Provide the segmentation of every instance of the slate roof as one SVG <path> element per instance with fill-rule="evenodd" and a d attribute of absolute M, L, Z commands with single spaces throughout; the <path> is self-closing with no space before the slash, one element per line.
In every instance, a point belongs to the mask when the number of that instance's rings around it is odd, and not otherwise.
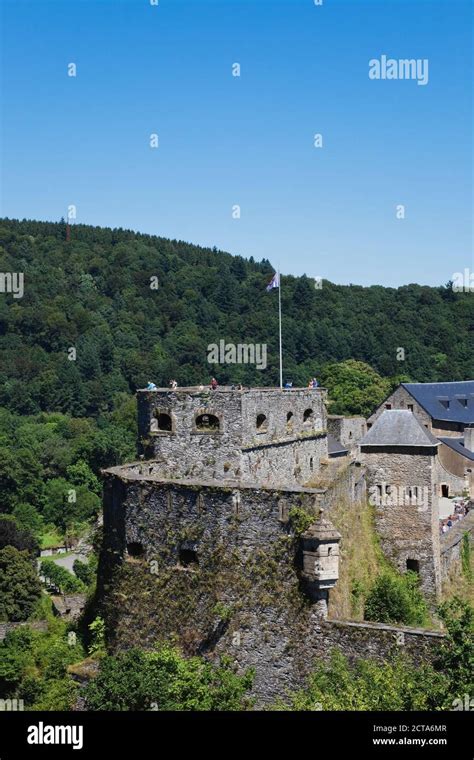
<path fill-rule="evenodd" d="M 412 412 L 408 410 L 385 410 L 377 419 L 373 425 L 360 442 L 360 446 L 402 446 L 431 447 L 440 445 L 438 440 L 420 423 Z"/>
<path fill-rule="evenodd" d="M 341 444 L 342 443 L 329 433 L 327 435 L 328 448 L 328 452 L 329 456 L 337 456 L 337 455 L 341 456 L 347 454 L 349 450 Z"/>
<path fill-rule="evenodd" d="M 467 458 L 472 461 L 474 461 L 474 453 L 468 449 L 464 447 L 464 438 L 439 437 L 438 440 L 449 447 L 457 453 Z"/>
<path fill-rule="evenodd" d="M 315 538 L 321 541 L 338 541 L 341 539 L 341 535 L 336 529 L 332 522 L 324 516 L 324 511 L 322 508 L 317 518 L 302 535 L 302 538 L 307 539 Z"/>
<path fill-rule="evenodd" d="M 459 422 L 465 424 L 474 423 L 474 380 L 468 381 L 437 383 L 405 383 L 401 384 L 429 415 L 434 419 L 445 421 Z M 446 401 L 449 401 L 449 408 L 446 408 Z M 462 402 L 467 399 L 467 406 Z"/>

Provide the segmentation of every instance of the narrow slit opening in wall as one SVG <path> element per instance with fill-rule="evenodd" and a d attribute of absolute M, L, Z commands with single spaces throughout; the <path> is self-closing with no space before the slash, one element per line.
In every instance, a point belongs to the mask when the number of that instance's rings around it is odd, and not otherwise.
<path fill-rule="evenodd" d="M 139 557 L 144 555 L 144 548 L 142 544 L 138 542 L 131 542 L 127 544 L 127 552 L 129 556 L 135 557 Z"/>
<path fill-rule="evenodd" d="M 179 552 L 179 559 L 180 565 L 187 567 L 187 566 L 198 565 L 198 556 L 196 551 L 191 549 L 185 548 L 181 548 Z"/>

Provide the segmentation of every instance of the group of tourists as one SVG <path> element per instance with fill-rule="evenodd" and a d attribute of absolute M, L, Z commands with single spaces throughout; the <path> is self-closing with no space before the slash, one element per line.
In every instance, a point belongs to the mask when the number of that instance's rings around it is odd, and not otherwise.
<path fill-rule="evenodd" d="M 319 387 L 318 380 L 313 376 L 308 383 L 308 388 L 315 388 Z M 212 377 L 209 386 L 211 390 L 216 390 L 219 384 L 216 378 Z M 149 380 L 145 390 L 153 391 L 158 389 L 155 383 Z M 178 382 L 174 379 L 169 380 L 169 386 L 172 391 L 178 388 Z M 244 388 L 243 383 L 231 384 L 231 390 L 243 390 Z M 289 389 L 293 388 L 293 381 L 287 381 L 284 386 L 285 389 Z M 204 386 L 201 385 L 197 387 L 200 391 L 204 390 Z"/>
<path fill-rule="evenodd" d="M 317 388 L 319 387 L 319 383 L 315 376 L 309 380 L 307 387 L 310 388 Z M 289 389 L 293 388 L 293 382 L 291 381 L 287 381 L 284 385 L 284 389 Z"/>
<path fill-rule="evenodd" d="M 467 499 L 466 500 L 458 501 L 455 504 L 454 512 L 446 518 L 440 521 L 440 533 L 443 534 L 447 533 L 451 527 L 464 518 L 468 513 L 470 509 L 470 505 Z"/>
<path fill-rule="evenodd" d="M 146 387 L 146 390 L 153 391 L 158 389 L 155 383 L 149 380 Z M 174 379 L 169 380 L 169 386 L 172 391 L 178 388 L 178 382 Z M 216 390 L 218 386 L 218 381 L 213 377 L 210 382 L 210 386 L 209 386 L 211 390 Z M 232 389 L 243 390 L 243 386 L 240 383 L 236 386 L 232 385 Z M 197 388 L 201 391 L 204 390 L 204 386 L 202 384 Z"/>

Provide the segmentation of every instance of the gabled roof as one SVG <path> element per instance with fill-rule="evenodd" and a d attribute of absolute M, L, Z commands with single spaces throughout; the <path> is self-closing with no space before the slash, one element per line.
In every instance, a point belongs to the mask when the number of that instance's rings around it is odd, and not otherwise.
<path fill-rule="evenodd" d="M 445 421 L 459 422 L 465 424 L 474 423 L 474 380 L 457 382 L 435 383 L 405 383 L 401 384 L 407 391 L 433 419 Z"/>
<path fill-rule="evenodd" d="M 474 462 L 474 453 L 468 449 L 464 447 L 464 438 L 440 437 L 437 439 L 457 453 L 470 460 Z"/>
<path fill-rule="evenodd" d="M 440 446 L 439 441 L 420 423 L 412 412 L 408 410 L 385 410 L 377 419 L 373 425 L 360 442 L 360 446 L 396 446 L 431 447 Z"/>

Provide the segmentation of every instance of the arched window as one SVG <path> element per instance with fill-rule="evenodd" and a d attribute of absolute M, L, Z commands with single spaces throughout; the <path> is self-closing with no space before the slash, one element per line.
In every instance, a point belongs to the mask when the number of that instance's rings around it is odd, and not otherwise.
<path fill-rule="evenodd" d="M 256 427 L 259 432 L 266 432 L 268 428 L 268 421 L 266 416 L 262 413 L 263 414 L 258 414 L 256 418 Z"/>
<path fill-rule="evenodd" d="M 195 420 L 195 426 L 197 431 L 204 432 L 218 432 L 220 427 L 220 423 L 219 419 L 216 415 L 208 413 L 204 413 L 197 416 Z"/>
<path fill-rule="evenodd" d="M 150 428 L 150 432 L 155 433 L 161 432 L 166 433 L 170 433 L 174 431 L 173 420 L 172 416 L 169 412 L 165 410 L 155 409 L 151 421 Z"/>
<path fill-rule="evenodd" d="M 291 430 L 293 427 L 293 416 L 294 418 L 293 412 L 289 411 L 286 416 L 286 426 L 287 430 Z"/>
<path fill-rule="evenodd" d="M 166 413 L 160 412 L 157 417 L 158 429 L 164 431 L 172 431 L 172 419 L 170 415 Z"/>
<path fill-rule="evenodd" d="M 313 410 L 309 408 L 304 411 L 303 418 L 303 424 L 308 425 L 312 423 L 314 415 L 313 414 Z"/>

